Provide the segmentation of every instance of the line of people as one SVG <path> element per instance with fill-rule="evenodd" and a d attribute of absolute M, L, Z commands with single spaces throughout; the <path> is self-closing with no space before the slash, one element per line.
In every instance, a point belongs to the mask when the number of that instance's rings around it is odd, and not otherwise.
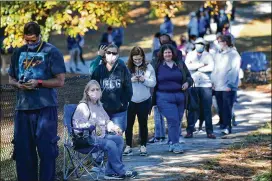
<path fill-rule="evenodd" d="M 148 153 L 146 147 L 148 135 L 148 115 L 154 106 L 155 139 L 165 139 L 164 124 L 164 116 L 167 121 L 169 151 L 175 153 L 183 153 L 183 147 L 179 140 L 181 133 L 181 123 L 185 109 L 189 111 L 186 138 L 194 137 L 192 131 L 197 119 L 201 117 L 206 124 L 207 137 L 214 139 L 213 128 L 211 121 L 212 88 L 215 95 L 219 110 L 219 115 L 224 135 L 232 132 L 231 118 L 233 105 L 235 99 L 239 81 L 240 56 L 232 44 L 231 36 L 227 35 L 218 36 L 218 51 L 213 55 L 205 51 L 205 40 L 197 39 L 195 43 L 195 49 L 183 59 L 182 53 L 173 42 L 168 34 L 162 34 L 159 38 L 161 47 L 153 52 L 153 57 L 150 63 L 146 61 L 144 50 L 140 47 L 135 47 L 131 50 L 127 66 L 119 57 L 119 48 L 113 44 L 99 46 L 99 54 L 96 60 L 92 63 L 90 68 L 92 72 L 91 79 L 84 90 L 83 98 L 78 105 L 73 118 L 74 127 L 82 128 L 94 123 L 100 137 L 99 142 L 100 146 L 111 154 L 107 164 L 105 179 L 122 179 L 128 177 L 135 177 L 137 172 L 125 169 L 122 159 L 122 155 L 131 155 L 133 132 L 133 125 L 137 114 L 140 127 L 140 154 L 144 156 Z M 24 38 L 27 44 L 15 50 L 11 60 L 9 72 L 9 83 L 17 88 L 17 101 L 15 118 L 14 147 L 13 157 L 16 161 L 18 180 L 38 180 L 36 147 L 40 158 L 40 180 L 54 180 L 55 174 L 55 160 L 58 156 L 57 115 L 57 100 L 55 88 L 63 86 L 66 72 L 62 54 L 52 45 L 41 40 L 41 31 L 38 23 L 30 22 L 24 26 Z M 191 91 L 196 91 L 199 99 L 199 110 L 195 111 L 188 109 L 188 99 Z M 124 132 L 126 136 L 126 147 L 123 152 L 124 142 L 122 136 Z"/>

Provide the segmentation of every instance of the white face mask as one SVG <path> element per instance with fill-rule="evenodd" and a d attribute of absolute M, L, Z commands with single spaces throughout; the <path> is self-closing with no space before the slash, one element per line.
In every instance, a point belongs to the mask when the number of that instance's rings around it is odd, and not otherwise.
<path fill-rule="evenodd" d="M 136 55 L 132 57 L 134 65 L 138 67 L 142 65 L 143 57 L 140 55 Z"/>
<path fill-rule="evenodd" d="M 140 66 L 142 65 L 142 62 L 138 63 L 133 62 L 135 66 L 139 67 Z"/>
<path fill-rule="evenodd" d="M 118 59 L 118 55 L 106 54 L 105 53 L 106 58 L 106 62 L 111 65 L 113 65 L 116 61 Z"/>

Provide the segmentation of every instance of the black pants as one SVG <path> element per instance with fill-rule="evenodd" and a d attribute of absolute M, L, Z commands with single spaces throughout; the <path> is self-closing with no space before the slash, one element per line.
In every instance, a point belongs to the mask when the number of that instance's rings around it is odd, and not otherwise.
<path fill-rule="evenodd" d="M 141 145 L 142 145 L 146 146 L 148 134 L 148 127 L 147 122 L 148 118 L 148 114 L 150 110 L 151 104 L 151 98 L 149 98 L 149 99 L 140 103 L 138 103 L 130 102 L 128 107 L 127 118 L 127 128 L 125 132 L 126 139 L 126 143 L 128 146 L 132 146 L 133 128 L 133 127 L 135 120 L 136 114 L 138 119 L 139 125 Z"/>
<path fill-rule="evenodd" d="M 225 128 L 229 129 L 229 132 L 231 132 L 232 127 L 231 123 L 232 115 L 232 110 L 233 106 L 236 96 L 236 91 L 215 91 L 215 95 L 219 110 L 219 116 L 221 121 L 222 119 L 222 128 L 227 129 Z"/>
<path fill-rule="evenodd" d="M 194 128 L 197 121 L 199 119 L 205 120 L 206 131 L 208 135 L 213 133 L 212 116 L 211 110 L 212 102 L 212 89 L 207 87 L 195 87 L 190 89 L 195 89 L 198 95 L 200 103 L 200 107 L 199 111 L 189 111 L 188 118 L 188 123 L 187 130 L 186 128 L 187 133 L 193 133 Z"/>

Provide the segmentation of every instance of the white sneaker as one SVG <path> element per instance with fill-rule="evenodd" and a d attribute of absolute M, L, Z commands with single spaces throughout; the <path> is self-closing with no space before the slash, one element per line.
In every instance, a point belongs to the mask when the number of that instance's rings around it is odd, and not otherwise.
<path fill-rule="evenodd" d="M 184 144 L 185 142 L 184 138 L 185 137 L 181 136 L 179 138 L 179 143 Z"/>
<path fill-rule="evenodd" d="M 230 134 L 229 133 L 229 130 L 228 129 L 224 129 L 223 131 L 222 129 L 222 133 L 226 135 Z"/>
<path fill-rule="evenodd" d="M 123 156 L 128 156 L 133 155 L 131 147 L 127 145 L 123 153 Z"/>
<path fill-rule="evenodd" d="M 145 146 L 143 144 L 140 148 L 140 155 L 142 156 L 146 156 L 147 154 L 147 150 Z"/>

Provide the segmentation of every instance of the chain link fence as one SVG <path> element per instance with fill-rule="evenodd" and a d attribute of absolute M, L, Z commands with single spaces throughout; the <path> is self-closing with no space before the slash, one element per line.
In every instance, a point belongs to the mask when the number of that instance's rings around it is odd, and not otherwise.
<path fill-rule="evenodd" d="M 0 86 L 1 92 L 1 100 L 0 104 L 1 108 L 1 176 L 0 181 L 12 181 L 16 180 L 16 174 L 15 161 L 12 160 L 11 157 L 13 150 L 13 145 L 11 142 L 13 138 L 13 122 L 15 110 L 16 100 L 16 89 L 8 85 Z M 62 121 L 63 115 L 63 110 L 64 104 L 77 104 L 82 97 L 84 88 L 88 81 L 91 79 L 89 75 L 82 75 L 78 76 L 67 78 L 66 77 L 65 86 L 61 88 L 58 88 L 58 134 L 61 139 L 58 144 L 60 149 L 60 153 L 56 161 L 57 162 L 56 167 L 57 180 L 62 180 L 63 152 L 63 125 Z"/>

